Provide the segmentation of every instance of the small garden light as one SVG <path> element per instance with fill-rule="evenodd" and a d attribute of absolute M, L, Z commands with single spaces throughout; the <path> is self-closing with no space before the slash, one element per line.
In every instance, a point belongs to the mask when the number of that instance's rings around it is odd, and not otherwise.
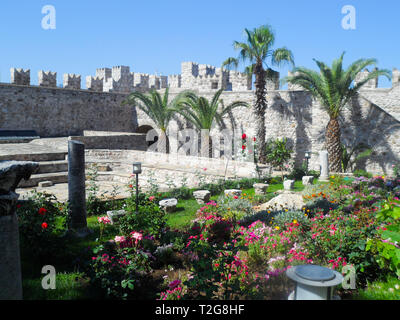
<path fill-rule="evenodd" d="M 338 272 L 325 267 L 314 265 L 301 265 L 288 269 L 285 274 L 291 279 L 296 282 L 296 289 L 289 296 L 289 300 L 332 300 L 334 287 L 343 282 L 343 276 Z"/>
<path fill-rule="evenodd" d="M 138 213 L 138 205 L 139 197 L 138 180 L 138 176 L 141 172 L 142 174 L 141 162 L 134 162 L 133 165 L 133 174 L 137 175 L 136 176 L 136 213 Z"/>

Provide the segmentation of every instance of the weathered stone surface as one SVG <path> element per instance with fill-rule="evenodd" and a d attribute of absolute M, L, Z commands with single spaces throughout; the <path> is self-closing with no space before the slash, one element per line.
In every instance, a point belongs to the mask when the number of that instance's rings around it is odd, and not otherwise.
<path fill-rule="evenodd" d="M 169 199 L 165 199 L 160 201 L 159 204 L 162 209 L 167 213 L 170 213 L 175 211 L 176 210 L 176 206 L 178 202 L 179 201 L 175 198 L 171 198 Z"/>
<path fill-rule="evenodd" d="M 329 166 L 328 155 L 328 151 L 324 150 L 322 151 L 320 151 L 320 165 L 321 171 L 319 179 L 321 181 L 328 181 L 329 179 Z"/>
<path fill-rule="evenodd" d="M 286 180 L 283 182 L 284 190 L 292 190 L 294 189 L 294 185 L 295 181 L 293 180 Z"/>
<path fill-rule="evenodd" d="M 96 85 L 89 83 L 88 90 L 79 90 L 50 87 L 8 84 L 0 83 L 0 126 L 5 129 L 28 128 L 36 130 L 41 137 L 80 135 L 83 130 L 102 130 L 135 132 L 141 127 L 149 126 L 154 128 L 154 124 L 148 116 L 134 106 L 122 106 L 121 102 L 126 99 L 126 95 L 132 89 L 145 91 L 152 87 L 166 87 L 165 77 L 130 72 L 128 67 L 120 66 L 112 68 L 104 68 L 96 70 Z M 342 138 L 344 143 L 349 144 L 357 137 L 357 143 L 363 143 L 374 146 L 374 153 L 365 163 L 360 162 L 359 167 L 374 173 L 391 173 L 393 164 L 397 163 L 397 156 L 400 152 L 400 129 L 399 125 L 400 113 L 398 106 L 400 99 L 399 72 L 395 69 L 392 88 L 376 88 L 376 85 L 367 84 L 360 92 L 358 98 L 354 99 L 352 108 L 345 109 L 341 118 Z M 266 97 L 269 108 L 265 110 L 266 124 L 266 138 L 290 138 L 296 151 L 296 164 L 300 165 L 305 151 L 314 152 L 309 163 L 312 170 L 319 170 L 319 159 L 314 154 L 324 149 L 324 133 L 329 119 L 318 101 L 305 91 L 289 86 L 289 90 L 277 90 L 277 76 L 266 86 L 270 89 Z M 199 90 L 205 98 L 210 99 L 218 88 L 228 88 L 221 96 L 225 104 L 238 100 L 246 101 L 253 106 L 255 98 L 254 90 L 251 90 L 251 79 L 241 73 L 192 62 L 184 62 L 181 66 L 181 74 L 167 78 L 171 88 L 170 95 L 171 99 L 184 89 Z M 254 124 L 255 118 L 253 110 L 241 107 L 235 109 L 223 119 L 227 129 L 239 129 L 250 137 L 256 136 Z M 186 127 L 179 117 L 171 122 L 170 128 Z M 14 74 L 14 83 L 22 83 L 16 77 L 25 77 L 25 72 L 16 70 Z M 220 132 L 217 127 L 211 134 Z M 383 134 L 381 128 L 387 128 Z"/>
<path fill-rule="evenodd" d="M 28 179 L 32 173 L 38 170 L 40 164 L 33 162 L 0 161 L 0 258 L 0 300 L 18 300 L 22 299 L 22 290 L 21 267 L 19 241 L 19 235 L 18 220 L 15 213 L 16 205 L 19 195 L 14 192 L 21 179 Z"/>
<path fill-rule="evenodd" d="M 68 183 L 69 205 L 69 212 L 70 220 L 69 229 L 70 233 L 82 238 L 90 233 L 87 227 L 86 211 L 85 182 L 85 147 L 81 142 L 70 140 L 68 143 Z"/>
<path fill-rule="evenodd" d="M 193 191 L 193 195 L 195 199 L 196 199 L 199 204 L 204 204 L 209 202 L 211 197 L 211 192 L 207 190 L 199 190 L 194 192 Z"/>
<path fill-rule="evenodd" d="M 302 182 L 304 186 L 308 185 L 312 185 L 314 180 L 314 177 L 312 176 L 303 176 L 302 178 Z"/>
<path fill-rule="evenodd" d="M 230 197 L 236 196 L 240 197 L 242 193 L 242 191 L 238 189 L 228 189 L 224 191 L 225 196 Z"/>
<path fill-rule="evenodd" d="M 302 196 L 301 193 L 299 193 L 288 191 L 284 191 L 279 195 L 266 203 L 260 206 L 260 210 L 271 210 L 271 211 L 287 209 L 290 210 L 302 210 L 305 204 Z"/>
<path fill-rule="evenodd" d="M 111 224 L 118 224 L 119 219 L 127 214 L 125 210 L 114 210 L 112 211 L 107 211 L 107 215 L 111 221 Z"/>
<path fill-rule="evenodd" d="M 15 191 L 20 181 L 23 179 L 28 180 L 32 173 L 37 171 L 39 167 L 39 164 L 35 162 L 11 161 L 0 161 L 0 194 L 7 194 L 11 191 Z"/>
<path fill-rule="evenodd" d="M 253 185 L 253 187 L 255 190 L 255 194 L 258 195 L 265 195 L 267 192 L 267 190 L 269 186 L 269 184 L 257 183 Z"/>
<path fill-rule="evenodd" d="M 42 187 L 41 188 L 53 186 L 53 182 L 51 181 L 43 181 L 38 183 L 38 187 Z"/>

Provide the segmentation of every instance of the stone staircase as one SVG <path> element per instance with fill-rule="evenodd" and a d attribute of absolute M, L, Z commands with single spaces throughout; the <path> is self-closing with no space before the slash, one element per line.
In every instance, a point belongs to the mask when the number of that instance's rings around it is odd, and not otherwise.
<path fill-rule="evenodd" d="M 35 187 L 43 185 L 49 186 L 53 184 L 66 183 L 68 182 L 68 169 L 67 152 L 57 151 L 48 152 L 44 150 L 44 152 L 27 153 L 22 150 L 19 153 L 17 148 L 12 154 L 2 155 L 0 153 L 0 160 L 33 161 L 39 163 L 39 169 L 36 173 L 32 175 L 28 181 L 23 180 L 19 183 L 18 188 L 26 188 Z"/>

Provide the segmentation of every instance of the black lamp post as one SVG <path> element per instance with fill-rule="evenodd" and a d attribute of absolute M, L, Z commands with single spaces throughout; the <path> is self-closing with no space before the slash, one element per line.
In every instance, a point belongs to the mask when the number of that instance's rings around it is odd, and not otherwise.
<path fill-rule="evenodd" d="M 309 164 L 309 160 L 311 157 L 311 151 L 307 151 L 305 152 L 306 166 L 306 171 L 307 175 L 309 171 L 308 168 Z"/>
<path fill-rule="evenodd" d="M 136 176 L 136 213 L 138 213 L 139 192 L 138 187 L 138 176 L 142 171 L 141 167 L 141 163 L 140 162 L 137 162 L 133 163 L 133 174 L 137 175 Z"/>

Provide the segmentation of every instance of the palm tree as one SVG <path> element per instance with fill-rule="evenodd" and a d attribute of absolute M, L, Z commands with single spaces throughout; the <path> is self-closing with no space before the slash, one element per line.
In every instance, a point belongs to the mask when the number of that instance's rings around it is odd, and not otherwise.
<path fill-rule="evenodd" d="M 288 82 L 300 86 L 311 93 L 314 97 L 318 99 L 329 116 L 329 121 L 326 128 L 325 137 L 325 141 L 329 156 L 330 170 L 334 172 L 341 172 L 342 149 L 340 125 L 338 119 L 343 109 L 357 94 L 361 87 L 371 80 L 383 75 L 390 79 L 390 72 L 387 70 L 380 70 L 376 69 L 363 78 L 359 81 L 355 81 L 360 73 L 368 66 L 377 64 L 376 59 L 360 59 L 354 62 L 345 70 L 343 70 L 343 59 L 345 52 L 339 58 L 333 61 L 331 69 L 324 63 L 314 59 L 320 70 L 319 73 L 315 71 L 302 67 L 295 68 L 293 71 L 295 75 L 284 78 L 284 82 Z"/>
<path fill-rule="evenodd" d="M 245 29 L 245 33 L 247 37 L 246 42 L 242 42 L 234 41 L 233 45 L 236 50 L 240 50 L 238 59 L 232 58 L 228 58 L 223 64 L 223 66 L 233 67 L 237 66 L 240 59 L 244 62 L 248 61 L 250 65 L 246 67 L 246 72 L 250 75 L 255 75 L 256 97 L 255 105 L 256 121 L 256 134 L 259 147 L 257 153 L 258 162 L 265 163 L 265 138 L 266 134 L 265 127 L 265 111 L 267 106 L 266 97 L 266 79 L 271 70 L 266 62 L 269 57 L 271 66 L 280 66 L 284 63 L 289 63 L 294 65 L 294 59 L 291 51 L 284 47 L 272 50 L 275 40 L 275 35 L 272 29 L 269 25 L 264 25 L 252 30 Z"/>
<path fill-rule="evenodd" d="M 178 96 L 170 102 L 168 100 L 169 92 L 169 88 L 166 88 L 163 98 L 160 93 L 153 89 L 147 94 L 139 92 L 132 92 L 122 104 L 128 104 L 136 106 L 146 114 L 153 121 L 160 131 L 159 138 L 157 142 L 157 148 L 159 152 L 164 152 L 169 153 L 169 143 L 167 135 L 167 131 L 169 123 L 173 116 L 175 112 L 176 103 L 179 98 Z"/>
<path fill-rule="evenodd" d="M 220 97 L 224 89 L 220 89 L 215 94 L 209 102 L 206 98 L 197 96 L 193 91 L 184 91 L 181 96 L 176 99 L 178 99 L 176 111 L 184 117 L 188 121 L 194 125 L 197 129 L 203 133 L 203 140 L 201 146 L 201 155 L 207 157 L 212 157 L 212 143 L 210 135 L 210 130 L 216 122 L 221 128 L 223 125 L 223 116 L 235 108 L 242 106 L 246 107 L 250 106 L 246 102 L 240 101 L 236 101 L 225 107 L 223 101 Z"/>

